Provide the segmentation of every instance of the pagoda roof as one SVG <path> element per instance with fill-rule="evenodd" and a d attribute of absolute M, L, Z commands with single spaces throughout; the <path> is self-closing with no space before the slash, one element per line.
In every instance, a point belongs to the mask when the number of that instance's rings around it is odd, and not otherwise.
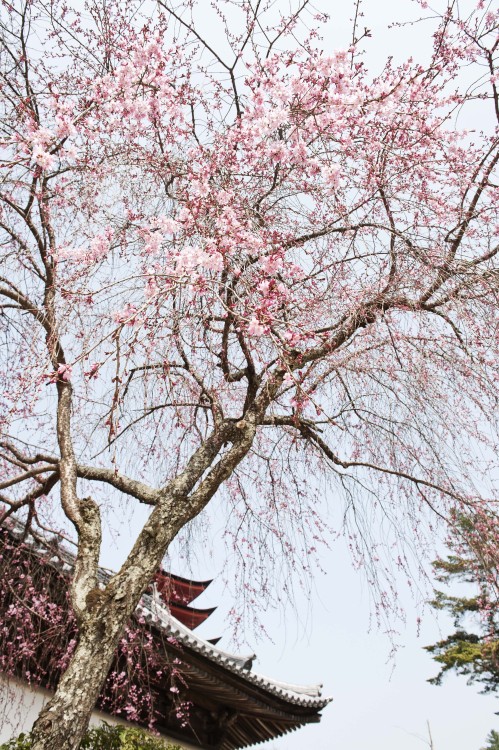
<path fill-rule="evenodd" d="M 188 606 L 170 600 L 166 604 L 172 616 L 189 628 L 191 630 L 193 630 L 203 623 L 216 609 L 216 607 L 201 609 Z"/>
<path fill-rule="evenodd" d="M 212 583 L 212 579 L 203 581 L 197 581 L 185 578 L 162 569 L 155 575 L 155 581 L 159 588 L 165 587 L 169 587 L 171 591 L 170 596 L 177 597 L 182 597 L 181 601 L 186 604 L 191 602 L 207 589 L 208 586 Z"/>
<path fill-rule="evenodd" d="M 162 569 L 154 577 L 154 587 L 175 617 L 190 629 L 194 629 L 206 620 L 216 608 L 201 609 L 189 606 L 191 602 L 204 592 L 212 580 L 202 581 L 193 581 L 167 572 Z"/>

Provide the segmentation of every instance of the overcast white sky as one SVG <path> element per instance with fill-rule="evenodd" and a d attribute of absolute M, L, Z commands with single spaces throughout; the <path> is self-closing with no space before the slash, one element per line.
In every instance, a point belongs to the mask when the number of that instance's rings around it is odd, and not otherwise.
<path fill-rule="evenodd" d="M 262 613 L 262 621 L 274 643 L 263 641 L 254 644 L 258 659 L 254 670 L 284 681 L 306 683 L 324 682 L 324 694 L 334 696 L 334 702 L 324 710 L 321 724 L 304 729 L 265 746 L 277 750 L 421 750 L 429 745 L 426 722 L 430 724 L 435 750 L 480 750 L 490 729 L 499 729 L 499 718 L 493 714 L 499 707 L 499 701 L 489 696 L 480 696 L 475 688 L 466 686 L 465 680 L 450 676 L 441 688 L 429 685 L 425 680 L 436 673 L 436 665 L 422 647 L 451 632 L 452 623 L 442 615 L 439 626 L 432 613 L 425 614 L 418 637 L 416 619 L 420 612 L 407 594 L 406 581 L 399 581 L 407 615 L 406 628 L 398 624 L 400 649 L 390 660 L 390 639 L 374 626 L 369 633 L 370 607 L 365 579 L 353 569 L 348 555 L 339 542 L 321 558 L 326 574 L 317 576 L 311 601 L 299 601 L 297 609 L 290 608 L 286 613 Z M 369 62 L 379 70 L 386 55 L 391 53 L 399 60 L 407 56 L 424 57 L 431 47 L 431 39 L 422 25 L 388 33 L 386 28 L 391 22 L 417 16 L 417 8 L 412 0 L 364 0 L 365 19 L 361 23 L 372 30 L 374 38 L 366 41 Z M 198 578 L 217 577 L 196 605 L 205 607 L 218 605 L 218 610 L 197 632 L 208 638 L 227 632 L 227 614 L 233 605 L 233 594 L 223 590 L 220 559 L 200 558 L 189 572 L 173 556 L 173 572 Z M 333 17 L 323 45 L 330 49 L 347 46 L 351 37 L 351 3 L 344 0 L 329 3 L 318 0 L 316 7 L 329 12 Z M 102 562 L 108 565 L 117 565 L 117 554 L 109 549 Z M 208 38 L 210 29 L 208 17 L 203 28 Z"/>
<path fill-rule="evenodd" d="M 441 630 L 431 612 L 424 616 L 419 637 L 417 633 L 417 611 L 409 596 L 404 599 L 407 616 L 406 629 L 399 624 L 401 646 L 394 657 L 390 659 L 390 639 L 375 627 L 369 632 L 370 608 L 365 581 L 360 573 L 352 569 L 348 554 L 339 542 L 322 558 L 327 574 L 317 576 L 311 603 L 302 600 L 299 611 L 290 610 L 285 617 L 274 613 L 263 615 L 264 624 L 275 643 L 261 642 L 254 644 L 258 659 L 254 667 L 256 671 L 278 679 L 307 684 L 324 682 L 324 694 L 335 698 L 324 711 L 321 723 L 300 730 L 267 746 L 275 750 L 420 750 L 424 750 L 427 737 L 426 721 L 430 722 L 435 750 L 480 750 L 490 729 L 499 729 L 499 718 L 493 713 L 499 710 L 499 699 L 481 695 L 461 678 L 449 677 L 440 688 L 425 681 L 438 672 L 437 666 L 422 647 L 451 632 L 451 622 L 445 617 L 440 618 Z M 220 606 L 198 632 L 209 637 L 221 634 L 231 602 L 224 598 L 215 581 L 199 601 L 200 606 Z M 399 580 L 402 596 L 405 589 L 405 581 Z M 212 572 L 200 566 L 199 573 Z"/>

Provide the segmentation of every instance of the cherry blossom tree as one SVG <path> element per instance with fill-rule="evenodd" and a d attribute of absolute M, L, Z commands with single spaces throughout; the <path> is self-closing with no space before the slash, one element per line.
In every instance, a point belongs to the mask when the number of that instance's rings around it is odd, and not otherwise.
<path fill-rule="evenodd" d="M 362 525 L 359 496 L 405 539 L 413 540 L 427 509 L 445 519 L 451 509 L 472 508 L 474 516 L 497 511 L 485 481 L 496 439 L 499 270 L 497 12 L 480 0 L 463 16 L 454 0 L 438 11 L 418 3 L 434 45 L 429 58 L 395 64 L 390 56 L 381 70 L 371 74 L 361 53 L 369 30 L 361 31 L 356 12 L 352 36 L 340 51 L 324 52 L 318 30 L 326 19 L 303 0 L 281 15 L 270 0 L 246 0 L 216 6 L 226 36 L 223 46 L 204 36 L 198 6 L 190 0 L 144 4 L 131 0 L 90 0 L 82 13 L 58 0 L 2 0 L 0 225 L 2 248 L 0 274 L 2 519 L 15 514 L 35 533 L 58 504 L 77 534 L 78 552 L 70 593 L 79 638 L 57 689 L 34 725 L 34 750 L 77 748 L 125 627 L 175 536 L 219 494 L 234 525 L 234 544 L 250 556 L 255 533 L 290 559 L 309 556 L 321 531 L 310 475 L 328 472 L 343 497 L 354 550 L 372 546 L 369 523 Z M 102 508 L 120 495 L 151 509 L 128 557 L 104 589 L 98 585 Z M 465 131 L 459 124 L 475 107 L 484 130 Z M 392 550 L 395 564 L 404 565 L 404 544 Z"/>

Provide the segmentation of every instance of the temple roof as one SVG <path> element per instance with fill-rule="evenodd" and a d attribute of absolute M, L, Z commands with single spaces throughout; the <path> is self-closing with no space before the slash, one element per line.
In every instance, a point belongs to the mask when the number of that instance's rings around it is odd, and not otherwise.
<path fill-rule="evenodd" d="M 210 642 L 195 634 L 173 616 L 164 606 L 157 596 L 151 596 L 144 594 L 138 608 L 139 612 L 149 624 L 158 626 L 170 636 L 173 636 L 178 643 L 191 649 L 232 672 L 248 682 L 293 704 L 321 709 L 333 699 L 321 697 L 322 684 L 303 686 L 274 680 L 251 671 L 252 664 L 257 655 L 236 655 L 218 648 Z"/>
<path fill-rule="evenodd" d="M 243 655 L 232 654 L 196 634 L 188 626 L 189 618 L 196 620 L 196 612 L 204 620 L 214 609 L 197 610 L 175 600 L 169 601 L 166 595 L 168 585 L 176 585 L 178 580 L 185 585 L 186 596 L 205 590 L 210 581 L 198 582 L 175 576 L 162 570 L 147 593 L 143 594 L 135 613 L 157 636 L 158 648 L 163 648 L 180 664 L 188 693 L 187 700 L 193 705 L 188 726 L 172 723 L 171 696 L 168 686 L 156 685 L 156 699 L 161 705 L 164 722 L 159 722 L 156 728 L 179 740 L 184 740 L 205 750 L 235 750 L 281 736 L 306 724 L 320 721 L 320 711 L 332 700 L 321 696 L 321 684 L 304 686 L 278 681 L 252 671 L 255 654 Z M 9 518 L 8 531 L 15 538 L 51 566 L 70 575 L 76 556 L 67 549 L 67 544 L 59 540 L 31 534 L 24 536 L 22 525 Z M 104 587 L 113 574 L 110 570 L 99 569 L 100 586 Z M 176 616 L 180 610 L 182 620 Z"/>

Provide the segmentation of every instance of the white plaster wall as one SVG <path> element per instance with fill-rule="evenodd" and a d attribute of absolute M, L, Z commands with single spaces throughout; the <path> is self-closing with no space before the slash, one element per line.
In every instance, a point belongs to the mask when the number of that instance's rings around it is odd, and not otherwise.
<path fill-rule="evenodd" d="M 39 687 L 31 688 L 25 683 L 12 678 L 8 679 L 0 674 L 0 744 L 7 741 L 22 732 L 29 732 L 42 707 L 50 696 L 49 692 Z M 108 715 L 95 710 L 90 721 L 90 726 L 98 726 L 104 721 L 112 725 L 120 724 L 128 725 L 126 721 Z M 186 750 L 200 750 L 192 746 L 164 736 L 164 740 L 169 740 L 173 744 L 179 745 Z"/>

